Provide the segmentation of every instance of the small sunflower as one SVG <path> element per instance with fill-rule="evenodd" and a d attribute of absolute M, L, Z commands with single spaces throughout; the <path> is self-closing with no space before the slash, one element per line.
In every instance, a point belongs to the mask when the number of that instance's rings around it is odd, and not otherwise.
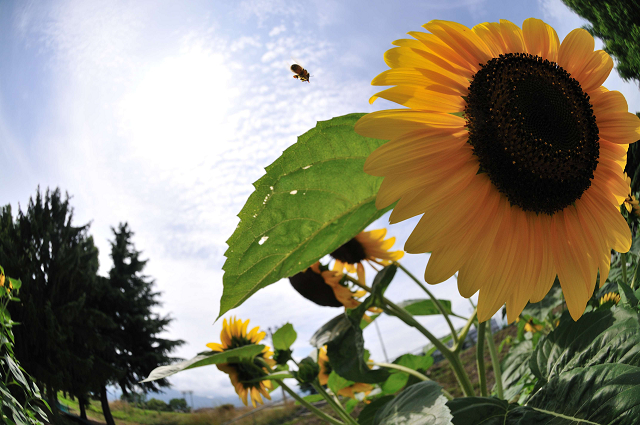
<path fill-rule="evenodd" d="M 614 63 L 605 51 L 594 51 L 594 38 L 584 29 L 575 29 L 560 43 L 555 30 L 539 19 L 525 19 L 522 29 L 507 20 L 479 24 L 471 29 L 450 21 L 431 21 L 423 26 L 429 33 L 409 32 L 414 39 L 397 40 L 384 57 L 391 69 L 374 78 L 372 85 L 394 86 L 375 95 L 407 107 L 371 113 L 361 118 L 354 129 L 363 136 L 391 140 L 371 154 L 364 165 L 366 173 L 385 177 L 375 201 L 379 209 L 398 201 L 389 219 L 392 224 L 423 214 L 405 245 L 407 253 L 431 252 L 424 278 L 430 284 L 443 282 L 458 272 L 458 290 L 466 298 L 479 291 L 478 319 L 485 322 L 506 302 L 508 319 L 511 323 L 529 302 L 541 302 L 558 276 L 571 316 L 576 320 L 582 315 L 600 274 L 601 285 L 609 274 L 611 249 L 627 253 L 632 242 L 629 227 L 618 210 L 628 194 L 623 174 L 628 146 L 640 137 L 640 119 L 629 110 L 622 94 L 602 87 Z"/>
<path fill-rule="evenodd" d="M 261 395 L 270 400 L 271 399 L 268 391 L 273 387 L 269 380 L 253 383 L 248 383 L 244 382 L 263 376 L 263 372 L 268 373 L 267 369 L 251 362 L 243 362 L 241 363 L 226 363 L 217 365 L 218 369 L 228 374 L 237 394 L 246 406 L 248 403 L 248 396 L 250 396 L 253 407 L 256 407 L 256 403 L 263 404 Z M 265 338 L 266 333 L 259 331 L 259 327 L 254 327 L 251 331 L 247 333 L 249 320 L 243 321 L 234 317 L 227 322 L 225 318 L 223 322 L 223 328 L 220 335 L 221 343 L 208 343 L 207 347 L 214 351 L 222 352 L 227 350 L 258 343 Z M 273 354 L 266 346 L 258 356 L 265 360 L 265 362 L 271 366 L 275 365 L 275 361 L 271 358 Z"/>
<path fill-rule="evenodd" d="M 599 301 L 599 304 L 602 305 L 608 302 L 613 302 L 614 304 L 618 304 L 621 298 L 619 294 L 613 292 L 609 292 L 602 296 Z"/>
<path fill-rule="evenodd" d="M 318 363 L 320 370 L 318 377 L 320 385 L 326 386 L 328 382 L 332 370 L 327 353 L 327 348 L 325 346 L 318 350 Z M 355 383 L 339 390 L 337 394 L 343 396 L 355 399 L 355 393 L 365 393 L 366 396 L 373 390 L 373 386 L 365 383 Z"/>
<path fill-rule="evenodd" d="M 363 291 L 352 292 L 349 287 L 342 283 L 343 274 L 339 272 L 330 270 L 323 269 L 320 263 L 318 261 L 306 270 L 295 275 L 289 278 L 291 284 L 301 295 L 319 305 L 337 307 L 345 307 L 352 310 L 361 303 L 355 299 L 364 295 Z"/>
<path fill-rule="evenodd" d="M 365 283 L 365 274 L 362 262 L 366 260 L 372 262 L 385 266 L 403 257 L 404 252 L 400 250 L 391 252 L 389 250 L 395 242 L 395 236 L 385 240 L 386 229 L 376 229 L 378 230 L 366 231 L 361 232 L 353 238 L 330 254 L 335 260 L 333 269 L 341 272 L 345 270 L 349 273 L 356 273 L 360 282 Z"/>
<path fill-rule="evenodd" d="M 625 180 L 629 188 L 626 197 L 624 201 L 624 207 L 630 215 L 632 213 L 637 216 L 640 216 L 640 207 L 639 202 L 633 194 L 631 194 L 631 179 L 625 173 Z"/>

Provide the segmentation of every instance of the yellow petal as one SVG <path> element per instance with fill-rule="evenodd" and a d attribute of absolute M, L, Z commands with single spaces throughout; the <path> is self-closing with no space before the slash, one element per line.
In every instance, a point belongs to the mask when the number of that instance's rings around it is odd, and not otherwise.
<path fill-rule="evenodd" d="M 371 137 L 379 139 L 393 139 L 413 130 L 424 130 L 432 128 L 456 129 L 461 130 L 465 127 L 466 123 L 465 119 L 451 114 L 433 113 L 399 109 L 394 109 L 374 112 L 363 116 L 355 125 L 355 131 L 362 136 Z"/>
<path fill-rule="evenodd" d="M 529 18 L 524 21 L 522 30 L 527 51 L 532 55 L 539 56 L 552 62 L 557 62 L 559 43 L 558 37 L 554 29 L 541 20 L 533 18 Z"/>

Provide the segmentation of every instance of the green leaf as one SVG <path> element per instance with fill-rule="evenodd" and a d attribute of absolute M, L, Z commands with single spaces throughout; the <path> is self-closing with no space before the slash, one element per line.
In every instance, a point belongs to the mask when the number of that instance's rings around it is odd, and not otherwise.
<path fill-rule="evenodd" d="M 344 407 L 347 413 L 349 413 L 349 414 L 354 410 L 358 403 L 358 400 L 356 399 L 349 399 L 345 405 Z"/>
<path fill-rule="evenodd" d="M 251 379 L 251 380 L 242 381 L 240 382 L 247 383 L 252 383 L 261 382 L 267 380 L 281 380 L 286 379 L 295 378 L 294 374 L 290 372 L 286 371 L 279 371 L 281 372 L 276 372 L 268 374 L 263 377 Z"/>
<path fill-rule="evenodd" d="M 394 369 L 388 369 L 390 376 L 381 386 L 382 392 L 384 394 L 394 394 L 407 385 L 410 375 L 405 372 Z M 393 363 L 418 371 L 424 372 L 434 363 L 432 356 L 419 356 L 411 354 L 405 354 L 405 355 L 398 357 Z"/>
<path fill-rule="evenodd" d="M 563 299 L 562 290 L 558 280 L 556 279 L 550 290 L 544 298 L 540 302 L 534 303 L 529 303 L 524 309 L 522 313 L 523 316 L 529 316 L 542 321 L 546 319 L 547 317 L 555 308 L 563 303 Z"/>
<path fill-rule="evenodd" d="M 359 425 L 373 425 L 374 418 L 377 412 L 389 402 L 395 398 L 391 395 L 387 395 L 378 398 L 372 401 L 369 404 L 365 406 L 358 416 L 357 420 Z"/>
<path fill-rule="evenodd" d="M 451 424 L 452 416 L 449 409 L 446 404 L 447 400 L 441 393 L 441 387 L 436 383 L 432 381 L 423 381 L 407 388 L 396 396 L 393 400 L 387 403 L 376 413 L 373 425 L 392 425 L 404 423 L 411 424 L 419 424 L 442 425 Z"/>
<path fill-rule="evenodd" d="M 272 338 L 273 344 L 275 349 L 280 350 L 286 350 L 290 348 L 297 338 L 297 334 L 290 322 L 281 327 L 273 334 Z"/>
<path fill-rule="evenodd" d="M 308 401 L 306 402 L 312 403 L 324 400 L 324 397 L 320 394 L 313 394 L 303 397 L 303 400 Z M 296 405 L 300 405 L 300 401 L 299 403 L 296 399 L 295 403 Z"/>
<path fill-rule="evenodd" d="M 629 307 L 618 306 L 611 309 L 599 310 L 585 314 L 576 322 L 567 317 L 562 318 L 558 327 L 548 335 L 540 340 L 530 361 L 531 370 L 539 380 L 538 386 L 557 375 L 577 367 L 585 367 L 599 364 L 614 363 L 622 363 L 640 367 L 640 319 L 637 312 Z"/>
<path fill-rule="evenodd" d="M 337 395 L 340 390 L 354 384 L 354 381 L 350 381 L 344 378 L 339 375 L 334 371 L 332 371 L 329 376 L 328 382 L 327 384 L 333 393 Z"/>
<path fill-rule="evenodd" d="M 627 425 L 635 425 L 640 411 L 640 368 L 621 364 L 607 364 L 581 368 L 576 368 L 558 375 L 553 378 L 537 392 L 524 407 L 494 398 L 471 397 L 455 399 L 447 403 L 454 415 L 453 424 L 458 425 L 513 425 L 536 424 L 571 425 L 602 425 L 606 424 Z"/>
<path fill-rule="evenodd" d="M 314 347 L 320 349 L 330 341 L 331 341 L 343 332 L 347 330 L 351 327 L 351 323 L 346 313 L 342 313 L 335 317 L 318 329 L 310 339 L 310 344 Z"/>
<path fill-rule="evenodd" d="M 421 355 L 405 354 L 396 359 L 393 363 L 418 371 L 425 371 L 433 365 L 434 361 L 431 356 Z M 392 371 L 394 372 L 399 373 L 405 373 L 397 370 Z"/>
<path fill-rule="evenodd" d="M 631 288 L 627 285 L 621 282 L 618 282 L 618 288 L 620 296 L 620 305 L 626 305 L 630 307 L 636 307 L 638 304 L 638 299 Z"/>
<path fill-rule="evenodd" d="M 265 346 L 252 344 L 236 348 L 221 352 L 212 351 L 208 352 L 202 352 L 192 359 L 171 365 L 158 367 L 154 369 L 146 379 L 140 382 L 148 382 L 164 378 L 184 370 L 215 364 L 228 363 L 236 363 L 241 361 L 250 360 L 257 355 L 262 352 Z"/>
<path fill-rule="evenodd" d="M 397 304 L 402 307 L 411 314 L 415 316 L 434 315 L 441 314 L 435 304 L 433 300 L 429 299 L 414 299 L 410 300 L 406 300 Z M 443 307 L 447 314 L 451 314 L 451 301 L 447 300 L 438 300 Z"/>
<path fill-rule="evenodd" d="M 240 305 L 257 291 L 279 280 L 296 274 L 345 243 L 388 210 L 376 210 L 375 200 L 382 178 L 368 175 L 363 171 L 363 165 L 369 154 L 386 142 L 360 136 L 353 131 L 354 123 L 364 114 L 350 114 L 317 123 L 316 127 L 299 137 L 297 143 L 289 148 L 272 164 L 266 168 L 266 174 L 254 183 L 256 190 L 249 198 L 239 215 L 240 223 L 228 241 L 223 280 L 224 287 L 219 316 Z"/>
<path fill-rule="evenodd" d="M 394 394 L 403 388 L 407 383 L 409 379 L 409 375 L 405 373 L 392 373 L 395 371 L 391 370 L 390 372 L 391 374 L 383 384 L 382 382 L 381 389 L 383 394 Z"/>
<path fill-rule="evenodd" d="M 534 350 L 533 340 L 525 340 L 514 344 L 510 349 L 508 353 L 501 362 L 502 379 L 504 391 L 504 399 L 510 400 L 522 393 L 525 387 L 529 385 L 534 379 L 533 375 L 529 366 L 529 362 Z"/>

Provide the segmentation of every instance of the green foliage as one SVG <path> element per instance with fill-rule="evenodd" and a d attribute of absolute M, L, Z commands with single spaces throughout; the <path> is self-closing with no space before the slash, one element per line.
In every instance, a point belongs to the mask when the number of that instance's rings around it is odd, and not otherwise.
<path fill-rule="evenodd" d="M 273 340 L 274 348 L 281 350 L 289 349 L 296 339 L 297 335 L 293 327 L 290 323 L 288 323 L 278 329 L 273 335 L 272 340 Z"/>
<path fill-rule="evenodd" d="M 539 303 L 530 303 L 523 309 L 522 315 L 526 318 L 530 317 L 542 321 L 548 318 L 553 311 L 564 302 L 561 287 L 557 277 L 550 290 L 544 298 Z"/>
<path fill-rule="evenodd" d="M 183 398 L 174 398 L 169 401 L 169 407 L 171 411 L 178 412 L 189 412 L 190 410 L 186 400 Z"/>
<path fill-rule="evenodd" d="M 391 395 L 385 395 L 374 400 L 363 408 L 358 417 L 358 425 L 373 425 L 376 413 L 388 403 L 395 398 Z"/>
<path fill-rule="evenodd" d="M 346 379 L 339 375 L 334 371 L 332 371 L 329 376 L 328 380 L 327 385 L 331 390 L 334 394 L 338 394 L 341 389 L 348 387 L 354 384 L 355 382 Z"/>
<path fill-rule="evenodd" d="M 295 374 L 296 377 L 300 383 L 310 383 L 315 381 L 320 371 L 320 367 L 314 360 L 309 357 L 306 357 L 299 363 L 298 370 Z"/>
<path fill-rule="evenodd" d="M 176 361 L 170 354 L 174 349 L 183 344 L 182 340 L 168 340 L 160 337 L 172 321 L 172 317 L 159 315 L 154 311 L 160 303 L 158 298 L 160 294 L 154 291 L 154 281 L 143 273 L 148 261 L 140 259 L 141 253 L 136 250 L 132 240 L 134 235 L 127 223 L 120 223 L 117 229 L 112 228 L 114 240 L 110 241 L 113 266 L 109 272 L 108 289 L 97 302 L 101 310 L 115 321 L 115 329 L 108 335 L 111 343 L 108 360 L 120 373 L 114 378 L 124 393 L 130 391 L 154 368 Z M 144 391 L 156 391 L 169 385 L 168 381 L 161 379 L 143 384 Z"/>
<path fill-rule="evenodd" d="M 8 306 L 13 319 L 22 324 L 15 329 L 16 342 L 15 352 L 21 363 L 32 375 L 48 389 L 49 396 L 54 397 L 58 388 L 82 398 L 91 389 L 97 374 L 96 359 L 103 343 L 101 336 L 111 325 L 109 318 L 100 313 L 91 302 L 94 298 L 98 265 L 98 252 L 88 231 L 90 225 L 78 226 L 72 225 L 73 213 L 67 194 L 64 198 L 58 189 L 42 194 L 38 189 L 35 198 L 31 198 L 26 211 L 20 211 L 14 222 L 10 206 L 2 208 L 0 223 L 0 260 L 9 274 L 20 278 L 23 284 L 21 291 L 21 303 Z"/>
<path fill-rule="evenodd" d="M 315 128 L 300 136 L 297 143 L 289 148 L 272 164 L 266 168 L 266 174 L 253 184 L 256 189 L 239 214 L 241 222 L 228 241 L 227 260 L 224 265 L 224 287 L 219 316 L 241 304 L 257 291 L 281 279 L 296 274 L 345 243 L 386 211 L 375 208 L 375 198 L 382 179 L 365 174 L 362 168 L 368 155 L 385 142 L 356 135 L 353 129 L 355 122 L 364 114 L 352 114 L 317 123 Z"/>
<path fill-rule="evenodd" d="M 140 382 L 150 382 L 164 378 L 184 370 L 215 364 L 228 363 L 237 363 L 245 361 L 251 361 L 256 356 L 262 352 L 264 345 L 253 345 L 253 344 L 227 350 L 222 352 L 210 351 L 202 352 L 193 358 L 189 360 L 166 366 L 161 366 L 156 368 L 150 373 L 148 377 Z"/>
<path fill-rule="evenodd" d="M 15 340 L 12 329 L 15 324 L 7 310 L 7 304 L 12 301 L 20 301 L 15 296 L 21 285 L 21 281 L 5 276 L 4 270 L 0 265 L 0 401 L 0 418 L 4 424 L 11 425 L 42 425 L 48 419 L 44 409 L 48 409 L 46 402 L 42 399 L 39 389 L 33 380 L 20 365 L 14 355 L 13 348 Z"/>
<path fill-rule="evenodd" d="M 560 425 L 567 425 L 580 423 L 630 425 L 636 424 L 640 409 L 638 402 L 640 398 L 640 368 L 623 364 L 605 364 L 587 367 L 578 367 L 555 375 L 523 406 L 494 398 L 471 397 L 455 399 L 447 403 L 454 416 L 453 424 L 458 425 L 474 425 L 480 423 L 488 425 L 508 425 L 542 423 L 550 423 Z"/>
<path fill-rule="evenodd" d="M 360 324 L 363 316 L 369 307 L 382 305 L 382 298 L 386 289 L 391 282 L 397 269 L 393 264 L 383 268 L 375 277 L 371 288 L 372 292 L 357 308 L 346 311 L 346 321 L 338 322 L 331 332 L 331 338 L 327 343 L 327 353 L 333 370 L 343 378 L 360 383 L 377 383 L 386 380 L 390 374 L 384 369 L 371 370 L 365 360 L 364 340 Z"/>
<path fill-rule="evenodd" d="M 407 388 L 390 401 L 386 403 L 376 412 L 372 425 L 394 425 L 400 423 L 412 423 L 421 424 L 444 425 L 451 423 L 452 416 L 449 409 L 446 404 L 446 399 L 441 393 L 441 387 L 436 383 L 432 381 L 423 381 Z"/>
<path fill-rule="evenodd" d="M 406 311 L 415 316 L 432 315 L 437 315 L 441 314 L 433 300 L 429 299 L 416 299 L 412 300 L 408 300 L 398 303 L 399 306 L 404 308 Z M 444 309 L 447 314 L 451 314 L 451 301 L 447 300 L 438 300 Z"/>
<path fill-rule="evenodd" d="M 150 400 L 146 402 L 146 408 L 150 410 L 161 411 L 169 411 L 171 410 L 169 406 L 164 401 L 153 398 L 150 399 Z"/>
<path fill-rule="evenodd" d="M 575 323 L 566 316 L 561 321 L 559 327 L 539 342 L 530 363 L 531 370 L 538 379 L 538 386 L 542 385 L 553 377 L 576 368 L 609 363 L 621 363 L 640 366 L 640 353 L 637 349 L 640 344 L 640 319 L 636 310 L 626 307 L 619 306 L 611 309 L 600 310 L 585 314 Z"/>
<path fill-rule="evenodd" d="M 406 354 L 397 358 L 393 363 L 399 365 L 424 373 L 427 369 L 433 365 L 434 361 L 431 356 L 419 356 L 411 354 Z M 382 393 L 385 394 L 394 394 L 407 385 L 410 379 L 410 374 L 394 369 L 389 369 L 390 377 L 381 385 Z"/>
<path fill-rule="evenodd" d="M 637 2 L 622 0 L 562 0 L 565 4 L 591 23 L 586 28 L 591 34 L 602 39 L 605 51 L 615 57 L 617 61 L 617 69 L 622 78 L 626 80 L 633 79 L 640 84 L 640 46 L 638 42 L 640 38 L 640 9 Z"/>

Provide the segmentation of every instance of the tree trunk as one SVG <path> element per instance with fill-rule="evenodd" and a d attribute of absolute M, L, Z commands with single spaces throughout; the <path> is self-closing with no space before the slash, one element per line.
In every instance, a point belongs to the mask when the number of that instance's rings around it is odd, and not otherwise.
<path fill-rule="evenodd" d="M 115 423 L 112 415 L 110 411 L 109 403 L 108 403 L 106 387 L 104 386 L 103 385 L 100 391 L 100 396 L 102 408 L 105 419 L 107 425 L 115 425 Z"/>
<path fill-rule="evenodd" d="M 81 418 L 87 420 L 86 411 L 85 405 L 87 401 L 85 397 L 84 396 L 82 397 L 77 397 L 79 403 L 80 413 Z"/>
<path fill-rule="evenodd" d="M 85 409 L 84 404 L 84 400 L 83 400 L 78 403 L 80 407 L 80 416 L 81 418 L 86 420 L 87 418 L 87 409 Z"/>

